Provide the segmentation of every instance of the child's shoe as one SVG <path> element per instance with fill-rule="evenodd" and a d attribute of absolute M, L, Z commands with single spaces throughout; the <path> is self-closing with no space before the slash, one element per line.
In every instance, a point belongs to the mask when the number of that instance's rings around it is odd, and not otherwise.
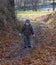
<path fill-rule="evenodd" d="M 27 46 L 30 48 L 31 48 L 31 46 Z"/>

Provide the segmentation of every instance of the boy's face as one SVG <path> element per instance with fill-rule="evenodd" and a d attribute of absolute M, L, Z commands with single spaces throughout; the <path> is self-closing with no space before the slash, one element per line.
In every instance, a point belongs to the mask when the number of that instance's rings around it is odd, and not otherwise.
<path fill-rule="evenodd" d="M 28 26 L 30 24 L 28 23 L 24 23 Z"/>

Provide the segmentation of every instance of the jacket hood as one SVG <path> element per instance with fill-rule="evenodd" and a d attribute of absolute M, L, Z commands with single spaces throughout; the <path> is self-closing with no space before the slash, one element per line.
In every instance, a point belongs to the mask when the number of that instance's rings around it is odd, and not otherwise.
<path fill-rule="evenodd" d="M 30 20 L 28 18 L 25 22 L 25 23 L 29 23 L 30 25 Z"/>

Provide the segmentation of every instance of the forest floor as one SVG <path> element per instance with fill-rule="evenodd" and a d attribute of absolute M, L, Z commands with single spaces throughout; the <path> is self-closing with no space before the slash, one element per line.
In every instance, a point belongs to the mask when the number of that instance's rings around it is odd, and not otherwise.
<path fill-rule="evenodd" d="M 46 17 L 45 19 L 45 15 L 44 17 L 45 20 L 43 20 L 42 22 L 42 19 L 38 20 L 39 22 L 40 20 L 40 23 L 38 22 L 38 25 L 40 25 L 40 28 L 39 26 L 37 27 L 34 26 L 34 24 L 37 24 L 35 23 L 33 24 L 35 30 L 35 34 L 36 36 L 34 39 L 33 37 L 31 38 L 32 48 L 28 48 L 24 49 L 23 44 L 24 46 L 23 38 L 22 37 L 18 37 L 18 35 L 19 31 L 17 30 L 8 29 L 2 28 L 4 29 L 0 30 L 0 65 L 56 65 L 56 28 L 53 28 L 52 25 L 49 25 L 45 23 Z"/>

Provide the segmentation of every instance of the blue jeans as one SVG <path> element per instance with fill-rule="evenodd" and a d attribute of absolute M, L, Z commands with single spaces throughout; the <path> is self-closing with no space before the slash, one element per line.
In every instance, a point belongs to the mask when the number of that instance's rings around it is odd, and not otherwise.
<path fill-rule="evenodd" d="M 24 36 L 24 47 L 32 46 L 31 45 L 30 40 L 30 36 Z"/>

